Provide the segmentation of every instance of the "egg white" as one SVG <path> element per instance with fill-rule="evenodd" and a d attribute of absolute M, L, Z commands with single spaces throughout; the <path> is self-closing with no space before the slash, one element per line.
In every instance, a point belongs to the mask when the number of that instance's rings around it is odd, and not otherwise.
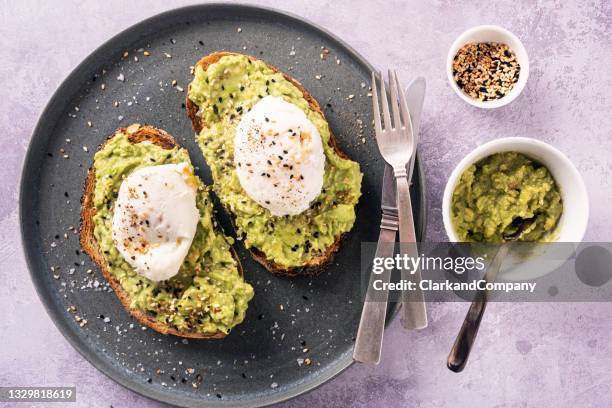
<path fill-rule="evenodd" d="M 112 237 L 116 247 L 127 262 L 141 275 L 153 281 L 166 280 L 176 275 L 188 252 L 196 232 L 199 214 L 196 204 L 197 185 L 188 163 L 179 163 L 145 167 L 132 172 L 121 184 L 115 204 L 112 222 Z"/>
<path fill-rule="evenodd" d="M 325 165 L 325 156 L 319 131 L 300 108 L 280 97 L 266 96 L 253 106 L 242 118 L 236 129 L 234 144 L 234 161 L 238 178 L 247 195 L 260 205 L 269 210 L 273 216 L 296 215 L 308 209 L 311 203 L 320 195 L 323 185 Z"/>

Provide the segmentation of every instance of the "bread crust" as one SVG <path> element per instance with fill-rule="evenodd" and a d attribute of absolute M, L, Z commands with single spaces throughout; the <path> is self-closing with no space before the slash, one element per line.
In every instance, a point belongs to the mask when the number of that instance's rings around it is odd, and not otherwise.
<path fill-rule="evenodd" d="M 275 274 L 291 277 L 298 276 L 316 276 L 331 262 L 338 251 L 342 241 L 347 233 L 337 235 L 331 246 L 322 254 L 309 260 L 305 265 L 298 267 L 285 267 L 267 258 L 263 252 L 256 248 L 249 249 L 252 257 L 269 271 Z M 269 68 L 276 73 L 280 73 L 284 78 L 298 88 L 302 93 L 304 98 L 308 103 L 311 109 L 321 114 L 326 121 L 324 113 L 316 100 L 304 87 L 299 81 L 287 75 L 271 65 L 267 64 Z M 187 115 L 191 121 L 193 129 L 199 134 L 203 128 L 204 124 L 204 120 L 196 114 L 199 109 L 197 105 L 189 99 L 190 84 L 188 88 L 185 105 Z M 206 70 L 208 66 L 217 62 L 224 56 L 237 55 L 245 56 L 253 61 L 258 60 L 255 57 L 243 54 L 231 52 L 215 52 L 205 56 L 198 61 L 195 66 L 199 66 Z M 345 159 L 350 159 L 348 155 L 339 148 L 337 141 L 330 128 L 330 133 L 329 144 L 339 156 Z M 229 209 L 225 208 L 228 213 L 234 218 L 234 216 Z"/>
<path fill-rule="evenodd" d="M 94 235 L 94 226 L 93 218 L 96 212 L 93 202 L 95 187 L 95 168 L 93 164 L 88 172 L 84 187 L 84 192 L 81 202 L 81 213 L 80 242 L 82 250 L 90 256 L 100 269 L 104 277 L 109 283 L 119 299 L 123 307 L 140 323 L 160 333 L 195 339 L 223 339 L 227 334 L 220 331 L 210 334 L 180 331 L 170 326 L 160 323 L 152 316 L 143 311 L 131 308 L 129 296 L 118 280 L 110 271 L 101 253 Z M 129 142 L 136 144 L 144 141 L 148 141 L 169 150 L 179 146 L 173 137 L 165 131 L 149 126 L 142 126 L 137 123 L 124 128 L 119 128 L 100 145 L 98 150 L 102 149 L 117 133 L 127 133 Z M 243 277 L 243 270 L 237 255 L 230 246 L 234 259 L 236 260 L 239 273 Z"/>

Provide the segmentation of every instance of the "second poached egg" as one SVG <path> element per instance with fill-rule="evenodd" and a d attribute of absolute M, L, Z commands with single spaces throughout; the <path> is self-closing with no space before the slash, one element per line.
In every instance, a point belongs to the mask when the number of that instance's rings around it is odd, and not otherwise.
<path fill-rule="evenodd" d="M 275 216 L 296 215 L 305 211 L 321 192 L 324 178 L 325 156 L 319 131 L 300 108 L 280 97 L 266 96 L 253 106 L 251 110 L 244 115 L 237 127 L 234 142 L 234 160 L 237 174 L 241 185 L 249 197 L 268 210 Z"/>

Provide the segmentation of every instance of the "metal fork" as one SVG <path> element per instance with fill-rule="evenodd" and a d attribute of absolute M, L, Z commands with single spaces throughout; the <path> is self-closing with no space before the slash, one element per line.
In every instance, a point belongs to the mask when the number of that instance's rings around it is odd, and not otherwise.
<path fill-rule="evenodd" d="M 391 111 L 382 74 L 380 84 L 381 90 L 380 97 L 383 113 L 383 122 L 381 118 L 375 72 L 372 73 L 372 90 L 375 130 L 378 147 L 382 157 L 393 169 L 397 190 L 397 199 L 400 239 L 400 254 L 414 259 L 418 258 L 418 252 L 409 189 L 408 173 L 406 167 L 409 162 L 414 151 L 414 140 L 412 126 L 406 100 L 395 71 L 389 70 L 389 80 L 391 104 Z M 403 317 L 402 322 L 404 327 L 410 329 L 421 329 L 427 327 L 427 317 L 423 294 L 419 286 L 421 279 L 420 270 L 410 271 L 402 267 L 401 272 L 402 280 L 410 282 L 412 286 L 407 290 L 402 290 Z M 391 119 L 391 112 L 393 112 L 393 125 Z"/>

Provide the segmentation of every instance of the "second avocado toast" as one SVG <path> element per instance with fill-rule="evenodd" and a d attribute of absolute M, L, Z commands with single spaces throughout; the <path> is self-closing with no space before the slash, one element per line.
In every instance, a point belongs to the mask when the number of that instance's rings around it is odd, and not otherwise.
<path fill-rule="evenodd" d="M 96 263 L 124 306 L 137 320 L 161 333 L 194 338 L 223 338 L 236 325 L 244 320 L 248 303 L 253 296 L 253 288 L 243 280 L 241 266 L 231 246 L 231 239 L 225 236 L 214 220 L 212 205 L 206 188 L 193 171 L 187 150 L 179 147 L 172 136 L 156 128 L 135 124 L 125 128 L 119 129 L 100 146 L 86 180 L 82 204 L 80 242 L 83 249 Z M 174 255 L 183 237 L 176 238 L 176 243 L 162 240 L 173 232 L 169 230 L 173 225 L 168 221 L 180 208 L 154 208 L 154 191 L 142 187 L 154 179 L 151 169 L 160 171 L 165 166 L 180 166 L 180 174 L 164 173 L 161 182 L 168 189 L 184 181 L 193 203 L 195 230 L 191 243 L 185 249 L 185 258 L 177 257 L 177 270 L 174 276 L 159 276 L 159 273 L 167 273 L 165 262 Z M 148 267 L 140 272 L 132 264 L 152 253 L 163 249 L 165 245 L 170 247 Z M 116 217 L 118 211 L 126 214 L 127 228 L 136 231 L 117 240 L 116 222 L 125 221 Z M 123 190 L 129 178 L 144 171 L 150 172 L 130 187 L 126 197 L 130 200 L 121 202 Z M 152 231 L 160 240 L 146 242 L 145 237 Z M 132 256 L 125 257 L 121 245 L 130 246 Z M 184 217 L 178 213 L 178 227 L 184 229 Z M 152 270 L 157 270 L 158 276 L 152 275 Z M 138 204 L 147 201 L 146 206 Z"/>
<path fill-rule="evenodd" d="M 339 248 L 342 238 L 353 226 L 355 219 L 355 207 L 361 194 L 362 175 L 358 163 L 352 161 L 340 150 L 318 103 L 299 82 L 256 58 L 236 53 L 216 52 L 203 58 L 195 65 L 195 78 L 190 84 L 186 101 L 187 113 L 197 134 L 197 141 L 212 172 L 214 184 L 213 188 L 224 206 L 230 213 L 237 231 L 256 260 L 273 273 L 291 276 L 302 274 L 317 274 L 330 261 Z M 282 103 L 272 100 L 271 105 L 282 107 L 283 101 L 293 105 L 285 110 L 298 108 L 320 135 L 324 157 L 324 170 L 320 192 L 304 211 L 294 214 L 276 215 L 248 195 L 237 174 L 234 154 L 236 129 L 242 126 L 241 117 L 251 111 L 257 104 L 272 98 L 278 99 Z M 280 171 L 293 169 L 293 162 L 287 160 L 282 153 L 291 153 L 284 149 L 278 157 L 267 161 L 273 168 L 273 178 Z M 308 182 L 309 173 L 301 174 L 287 172 L 283 177 L 293 180 Z M 304 132 L 296 136 L 310 142 L 311 134 Z M 271 178 L 270 172 L 261 172 L 261 176 Z M 265 122 L 275 121 L 266 117 Z M 294 116 L 301 114 L 290 111 Z"/>

